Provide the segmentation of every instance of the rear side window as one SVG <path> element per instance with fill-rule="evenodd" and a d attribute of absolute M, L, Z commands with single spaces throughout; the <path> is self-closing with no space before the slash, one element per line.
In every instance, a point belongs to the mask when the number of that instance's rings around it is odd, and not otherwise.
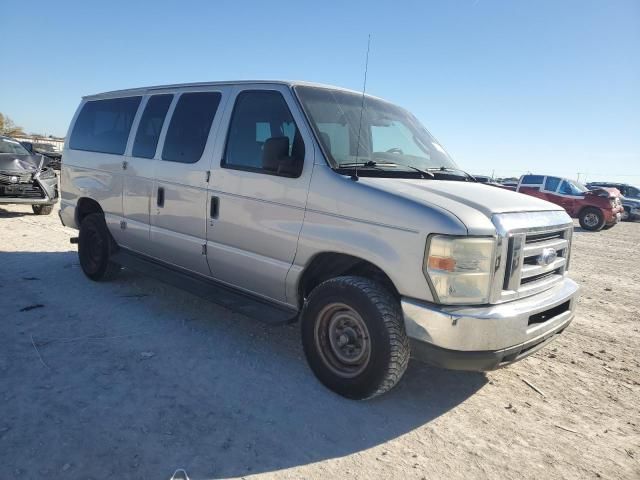
<path fill-rule="evenodd" d="M 149 98 L 143 114 L 138 126 L 132 152 L 132 157 L 153 158 L 155 153 L 159 137 L 165 120 L 166 114 L 173 98 L 173 95 L 167 94 L 162 95 L 155 95 Z"/>
<path fill-rule="evenodd" d="M 556 177 L 547 177 L 545 184 L 544 189 L 551 192 L 555 192 L 558 187 L 560 183 L 561 179 Z"/>
<path fill-rule="evenodd" d="M 522 180 L 521 184 L 532 185 L 542 185 L 542 184 L 544 180 L 544 176 L 538 175 L 525 175 Z"/>
<path fill-rule="evenodd" d="M 125 151 L 128 138 L 134 118 L 141 100 L 141 96 L 90 101 L 85 103 L 77 118 L 68 144 L 71 149 L 123 155 Z"/>
<path fill-rule="evenodd" d="M 225 154 L 222 164 L 223 167 L 291 177 L 300 176 L 304 159 L 304 142 L 282 95 L 277 91 L 257 90 L 241 92 L 237 97 L 230 124 Z"/>
<path fill-rule="evenodd" d="M 201 157 L 205 147 L 211 126 L 222 95 L 218 92 L 198 92 L 196 93 L 185 93 L 180 96 L 169 125 L 164 143 L 162 155 L 163 160 L 185 163 L 196 163 Z"/>

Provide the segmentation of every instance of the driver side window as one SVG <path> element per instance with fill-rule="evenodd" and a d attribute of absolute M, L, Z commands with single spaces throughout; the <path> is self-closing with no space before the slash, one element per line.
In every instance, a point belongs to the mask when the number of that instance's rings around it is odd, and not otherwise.
<path fill-rule="evenodd" d="M 231 118 L 225 153 L 221 166 L 227 168 L 281 176 L 294 177 L 300 176 L 304 160 L 304 142 L 283 97 L 279 92 L 267 90 L 245 90 L 238 95 Z"/>
<path fill-rule="evenodd" d="M 568 182 L 564 181 L 562 181 L 560 188 L 559 193 L 567 195 L 575 195 L 575 194 L 571 186 Z"/>

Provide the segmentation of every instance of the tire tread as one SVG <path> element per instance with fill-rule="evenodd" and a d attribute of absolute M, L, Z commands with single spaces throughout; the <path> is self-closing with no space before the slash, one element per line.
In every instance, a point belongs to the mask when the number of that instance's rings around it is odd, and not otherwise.
<path fill-rule="evenodd" d="M 406 370 L 409 362 L 410 354 L 409 340 L 406 334 L 403 316 L 399 303 L 388 290 L 378 283 L 365 277 L 353 276 L 342 276 L 329 279 L 322 283 L 312 291 L 309 300 L 313 298 L 315 292 L 321 287 L 343 288 L 347 286 L 358 289 L 367 296 L 381 315 L 384 326 L 388 333 L 390 348 L 389 362 L 378 386 L 370 395 L 366 396 L 362 400 L 373 398 L 389 391 L 399 382 Z"/>

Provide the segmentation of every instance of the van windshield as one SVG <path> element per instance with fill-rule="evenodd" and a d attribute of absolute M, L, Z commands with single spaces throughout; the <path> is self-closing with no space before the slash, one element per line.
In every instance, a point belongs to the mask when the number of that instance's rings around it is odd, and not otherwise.
<path fill-rule="evenodd" d="M 359 94 L 319 87 L 297 86 L 295 90 L 323 148 L 334 168 L 361 165 L 391 166 L 395 165 L 416 168 L 423 170 L 446 168 L 456 169 L 456 165 L 440 144 L 420 123 L 414 116 L 404 109 L 384 101 L 365 96 L 363 109 L 363 97 Z"/>

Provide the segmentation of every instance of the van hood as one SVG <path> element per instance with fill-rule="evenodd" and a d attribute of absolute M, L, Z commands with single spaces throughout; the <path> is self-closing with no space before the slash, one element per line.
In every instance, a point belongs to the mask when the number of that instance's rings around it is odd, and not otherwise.
<path fill-rule="evenodd" d="M 366 177 L 361 177 L 359 181 L 366 185 L 410 200 L 428 206 L 437 206 L 446 210 L 460 219 L 470 231 L 483 228 L 487 228 L 493 215 L 502 213 L 519 212 L 564 211 L 562 207 L 534 197 L 489 185 L 478 183 L 455 181 L 411 179 L 397 179 Z"/>

